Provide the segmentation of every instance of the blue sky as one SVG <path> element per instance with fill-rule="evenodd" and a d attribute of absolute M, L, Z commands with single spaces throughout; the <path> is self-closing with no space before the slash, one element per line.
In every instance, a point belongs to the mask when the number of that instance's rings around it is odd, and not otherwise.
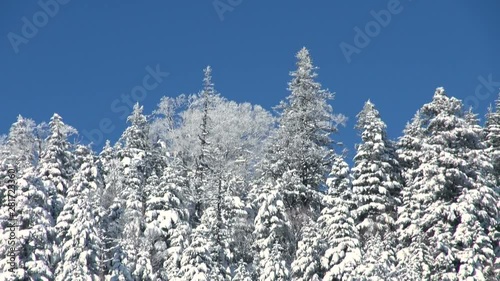
<path fill-rule="evenodd" d="M 354 128 L 355 116 L 368 98 L 375 103 L 388 127 L 389 135 L 394 138 L 400 135 L 405 124 L 423 104 L 430 101 L 436 87 L 443 86 L 449 94 L 468 101 L 482 117 L 487 107 L 496 98 L 500 84 L 500 1 L 420 1 L 416 0 L 352 1 L 265 1 L 236 0 L 196 1 L 69 1 L 41 0 L 37 1 L 0 1 L 0 94 L 0 133 L 6 133 L 18 114 L 31 118 L 38 122 L 47 121 L 55 111 L 81 132 L 98 129 L 102 120 L 114 129 L 102 135 L 115 142 L 127 124 L 121 116 L 128 106 L 120 98 L 147 83 L 149 90 L 141 97 L 147 114 L 152 111 L 162 96 L 198 92 L 201 86 L 202 70 L 207 64 L 213 66 L 215 87 L 228 99 L 259 104 L 269 109 L 287 96 L 288 73 L 294 69 L 296 52 L 304 45 L 308 48 L 318 69 L 319 81 L 337 95 L 332 104 L 336 112 L 346 114 L 350 121 L 334 138 L 345 143 L 352 152 L 359 139 Z M 156 81 L 147 77 L 156 67 L 162 73 Z M 348 46 L 352 54 L 345 56 L 341 46 Z M 104 142 L 98 142 L 96 149 L 100 149 Z"/>

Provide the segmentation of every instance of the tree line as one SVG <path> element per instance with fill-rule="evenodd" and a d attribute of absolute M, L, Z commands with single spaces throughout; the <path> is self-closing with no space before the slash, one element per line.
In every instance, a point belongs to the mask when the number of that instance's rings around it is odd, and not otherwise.
<path fill-rule="evenodd" d="M 443 88 L 437 88 L 431 101 L 420 108 L 397 140 L 388 139 L 384 121 L 373 103 L 367 100 L 357 118 L 356 128 L 361 138 L 350 168 L 333 137 L 347 117 L 333 112 L 331 104 L 334 95 L 317 82 L 317 73 L 308 50 L 304 48 L 296 54 L 297 62 L 288 84 L 289 96 L 277 106 L 275 115 L 257 105 L 229 101 L 218 93 L 212 81 L 212 68 L 206 67 L 201 91 L 196 94 L 162 98 L 156 109 L 149 115 L 143 114 L 143 107 L 136 103 L 127 121 L 129 125 L 114 145 L 108 141 L 98 154 L 91 147 L 71 140 L 79 133 L 55 113 L 48 123 L 36 124 L 33 120 L 20 116 L 0 142 L 1 209 L 0 280 L 145 280 L 282 281 L 289 280 L 500 280 L 500 98 L 488 112 L 484 125 L 480 124 L 477 115 L 464 107 L 462 101 L 447 95 Z M 10 166 L 16 169 L 15 209 L 9 209 L 7 176 Z M 15 268 L 11 264 L 8 223 L 13 216 L 16 221 Z"/>

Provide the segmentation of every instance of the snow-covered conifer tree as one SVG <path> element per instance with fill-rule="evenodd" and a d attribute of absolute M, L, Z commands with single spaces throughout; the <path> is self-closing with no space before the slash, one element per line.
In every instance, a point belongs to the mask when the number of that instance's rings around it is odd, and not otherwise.
<path fill-rule="evenodd" d="M 82 163 L 79 171 L 75 174 L 66 199 L 66 203 L 63 210 L 58 218 L 56 226 L 58 241 L 60 248 L 59 253 L 60 257 L 55 274 L 55 280 L 98 280 L 103 277 L 101 256 L 103 249 L 101 227 L 101 216 L 103 212 L 100 210 L 99 197 L 102 193 L 103 181 L 93 155 L 89 152 L 86 156 L 82 156 Z"/>
<path fill-rule="evenodd" d="M 155 176 L 150 177 L 146 190 L 148 194 L 148 198 L 146 202 L 145 224 L 144 238 L 150 245 L 152 254 L 151 261 L 154 272 L 161 278 L 165 280 L 169 280 L 175 277 L 180 267 L 180 261 L 183 251 L 188 247 L 190 231 L 189 224 L 189 213 L 185 203 L 185 197 L 184 193 L 188 187 L 185 173 L 180 166 L 170 166 L 165 169 L 161 178 L 154 180 Z M 171 163 L 178 163 L 176 160 Z"/>
<path fill-rule="evenodd" d="M 208 231 L 202 223 L 192 232 L 190 245 L 183 251 L 180 263 L 180 268 L 178 272 L 176 281 L 190 280 L 203 281 L 209 281 L 211 276 L 213 263 L 211 257 L 208 247 L 208 242 L 205 238 Z"/>
<path fill-rule="evenodd" d="M 20 280 L 41 280 L 45 281 L 54 280 L 53 256 L 54 252 L 53 248 L 55 239 L 54 222 L 50 211 L 48 190 L 41 182 L 32 168 L 27 168 L 23 173 L 22 177 L 15 178 L 14 184 L 17 190 L 14 203 L 15 201 L 14 213 L 8 204 L 3 204 L 0 208 L 0 226 L 2 230 L 0 237 L 0 279 L 9 281 Z M 2 190 L 7 188 L 6 174 L 1 171 L 7 171 L 8 167 L 3 162 L 0 168 L 1 181 L 0 185 Z M 14 227 L 15 238 L 14 245 L 11 244 L 9 238 L 11 234 L 12 227 Z M 11 256 L 18 257 L 11 261 Z M 9 271 L 12 267 L 14 271 Z"/>
<path fill-rule="evenodd" d="M 16 122 L 12 124 L 7 140 L 7 147 L 8 151 L 6 159 L 10 160 L 10 163 L 16 166 L 16 169 L 20 172 L 29 167 L 34 167 L 37 161 L 36 148 L 35 124 L 33 120 L 25 118 L 19 115 Z"/>
<path fill-rule="evenodd" d="M 279 120 L 279 127 L 275 135 L 271 138 L 263 168 L 264 172 L 273 179 L 279 179 L 286 171 L 295 170 L 304 185 L 313 190 L 319 190 L 325 175 L 331 163 L 331 143 L 330 134 L 336 131 L 336 123 L 343 121 L 341 116 L 333 115 L 332 108 L 327 102 L 333 98 L 333 94 L 321 88 L 321 84 L 314 80 L 317 75 L 309 51 L 303 47 L 297 54 L 297 69 L 290 73 L 292 79 L 289 83 L 289 95 L 286 102 L 282 102 L 278 108 L 281 110 Z"/>
<path fill-rule="evenodd" d="M 319 225 L 312 221 L 303 226 L 301 238 L 298 244 L 297 250 L 295 254 L 295 258 L 291 265 L 292 279 L 297 281 L 320 280 L 321 274 L 322 276 L 320 260 L 324 248 L 319 231 Z"/>
<path fill-rule="evenodd" d="M 254 245 L 257 255 L 253 261 L 259 264 L 258 270 L 259 280 L 287 280 L 290 276 L 290 266 L 294 240 L 293 236 L 291 232 L 291 228 L 283 201 L 279 183 L 277 189 L 268 195 L 260 207 L 254 223 L 255 228 L 254 233 Z"/>
<path fill-rule="evenodd" d="M 357 115 L 358 119 L 356 127 L 361 133 L 362 143 L 357 145 L 357 152 L 354 158 L 354 166 L 352 170 L 353 199 L 356 205 L 354 213 L 360 235 L 363 248 L 364 258 L 362 273 L 365 277 L 375 276 L 382 279 L 386 278 L 395 269 L 396 261 L 395 253 L 393 248 L 396 244 L 395 238 L 392 234 L 396 228 L 397 209 L 400 204 L 400 193 L 402 186 L 401 173 L 395 150 L 392 143 L 388 138 L 386 132 L 386 127 L 373 103 L 367 100 L 362 111 Z"/>
<path fill-rule="evenodd" d="M 336 156 L 333 160 L 332 169 L 326 182 L 328 189 L 327 193 L 323 199 L 325 207 L 322 211 L 318 221 L 321 239 L 324 240 L 324 250 L 322 253 L 321 263 L 325 281 L 344 280 L 348 280 L 354 276 L 354 272 L 356 268 L 362 262 L 361 251 L 361 242 L 356 224 L 351 212 L 355 205 L 352 199 L 352 189 L 350 177 L 349 168 L 342 156 Z"/>
<path fill-rule="evenodd" d="M 235 273 L 231 281 L 252 281 L 252 277 L 251 273 L 248 268 L 249 266 L 248 264 L 241 260 L 240 260 L 235 271 Z"/>
<path fill-rule="evenodd" d="M 413 156 L 416 162 L 421 164 L 408 173 L 414 177 L 406 184 L 407 193 L 411 196 L 405 196 L 408 205 L 418 210 L 414 216 L 405 215 L 413 221 L 403 225 L 402 234 L 410 240 L 404 243 L 405 248 L 400 251 L 402 268 L 415 268 L 429 274 L 426 263 L 430 263 L 430 274 L 433 280 L 449 280 L 475 278 L 480 280 L 492 276 L 493 256 L 493 242 L 487 234 L 498 221 L 497 197 L 492 180 L 488 177 L 492 169 L 481 141 L 480 129 L 470 114 L 465 114 L 460 100 L 447 96 L 443 88 L 437 88 L 432 101 L 421 108 L 414 127 L 420 127 L 422 139 L 420 141 L 421 151 Z M 424 266 L 420 268 L 411 263 L 407 267 L 405 264 L 415 257 L 419 257 Z M 413 275 L 425 276 L 420 271 Z"/>
<path fill-rule="evenodd" d="M 64 206 L 64 200 L 74 172 L 74 168 L 73 164 L 74 158 L 68 138 L 69 135 L 76 133 L 75 129 L 65 124 L 62 119 L 58 114 L 54 114 L 49 124 L 50 128 L 50 134 L 47 139 L 45 147 L 42 152 L 40 162 L 38 168 L 38 173 L 50 196 L 49 205 L 55 222 L 59 214 L 62 210 Z"/>

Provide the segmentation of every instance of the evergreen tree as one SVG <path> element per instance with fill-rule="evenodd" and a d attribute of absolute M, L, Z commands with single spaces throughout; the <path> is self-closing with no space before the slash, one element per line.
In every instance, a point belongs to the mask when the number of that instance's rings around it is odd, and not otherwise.
<path fill-rule="evenodd" d="M 321 84 L 316 81 L 317 73 L 309 52 L 306 48 L 302 48 L 297 54 L 296 70 L 291 72 L 291 80 L 288 84 L 289 96 L 276 108 L 279 110 L 278 127 L 268 140 L 266 146 L 263 159 L 260 164 L 262 176 L 257 186 L 264 186 L 268 180 L 272 182 L 284 178 L 286 173 L 294 173 L 298 180 L 283 188 L 283 194 L 284 202 L 292 224 L 293 232 L 298 234 L 305 223 L 310 220 L 316 220 L 321 210 L 321 196 L 320 191 L 324 189 L 324 180 L 330 166 L 333 154 L 331 134 L 337 131 L 337 125 L 345 121 L 343 115 L 334 115 L 333 110 L 328 102 L 333 98 L 333 94 L 322 88 Z"/>
<path fill-rule="evenodd" d="M 36 147 L 35 124 L 33 120 L 25 118 L 19 115 L 16 122 L 12 124 L 7 140 L 7 153 L 6 157 L 11 163 L 17 167 L 17 170 L 21 172 L 23 170 L 30 167 L 34 167 L 37 161 Z"/>
<path fill-rule="evenodd" d="M 320 259 L 322 250 L 324 250 L 320 236 L 317 232 L 319 228 L 317 224 L 313 222 L 310 222 L 304 226 L 302 232 L 302 238 L 298 243 L 298 247 L 295 256 L 295 258 L 291 265 L 292 276 L 293 280 L 299 281 L 316 280 L 320 280 L 321 272 L 321 268 Z"/>
<path fill-rule="evenodd" d="M 99 197 L 102 192 L 103 180 L 92 154 L 88 153 L 82 157 L 82 163 L 79 171 L 75 174 L 72 184 L 68 190 L 68 194 L 64 208 L 59 217 L 56 226 L 58 241 L 61 248 L 60 253 L 60 260 L 57 265 L 55 276 L 55 280 L 100 280 L 102 277 L 102 236 L 100 228 L 102 210 L 100 212 Z"/>
<path fill-rule="evenodd" d="M 113 251 L 110 266 L 110 279 L 129 280 L 140 278 L 136 275 L 144 271 L 137 266 L 143 265 L 147 268 L 150 261 L 145 261 L 146 255 L 143 251 L 145 220 L 145 205 L 146 197 L 145 190 L 146 180 L 151 174 L 153 170 L 150 159 L 151 151 L 148 139 L 148 131 L 149 127 L 146 118 L 143 114 L 143 107 L 136 103 L 132 112 L 127 120 L 130 124 L 121 136 L 119 144 L 115 149 L 117 158 L 120 162 L 121 170 L 117 180 L 121 181 L 121 189 L 118 198 L 114 199 L 111 208 L 109 215 L 114 217 L 108 217 L 107 220 L 111 220 L 114 234 L 117 234 L 115 242 L 107 241 L 111 244 Z M 141 264 L 138 263 L 141 258 Z"/>
<path fill-rule="evenodd" d="M 399 264 L 396 269 L 398 278 L 405 280 L 429 280 L 431 275 L 432 256 L 430 252 L 430 244 L 423 234 L 421 229 L 415 222 L 423 216 L 423 210 L 421 205 L 416 200 L 412 200 L 414 193 L 412 186 L 413 179 L 418 176 L 418 169 L 422 164 L 422 160 L 419 156 L 422 149 L 424 134 L 420 112 L 420 109 L 414 116 L 411 122 L 407 124 L 403 132 L 403 136 L 399 139 L 397 152 L 401 163 L 404 182 L 403 188 L 401 192 L 402 204 L 398 210 L 397 230 L 398 240 L 399 244 L 397 248 L 398 251 L 397 256 Z"/>
<path fill-rule="evenodd" d="M 53 242 L 55 238 L 54 224 L 50 209 L 47 203 L 49 199 L 48 191 L 37 177 L 32 169 L 28 169 L 24 171 L 23 176 L 14 179 L 14 183 L 16 191 L 15 201 L 14 208 L 9 203 L 3 204 L 0 208 L 0 223 L 2 230 L 0 241 L 0 279 L 9 281 L 20 280 L 40 280 L 45 281 L 54 280 L 53 255 Z M 10 168 L 3 163 L 0 169 L 2 189 L 8 190 L 7 183 L 5 178 L 6 174 L 1 172 Z M 14 245 L 8 242 L 13 229 L 15 230 Z M 10 259 L 15 256 L 14 260 Z M 9 271 L 12 267 L 13 271 Z"/>
<path fill-rule="evenodd" d="M 315 81 L 316 73 L 309 52 L 306 48 L 302 48 L 297 54 L 297 69 L 291 73 L 292 79 L 289 83 L 289 95 L 286 102 L 282 102 L 278 108 L 280 109 L 279 126 L 278 130 L 271 140 L 264 164 L 264 172 L 273 179 L 279 179 L 286 171 L 295 170 L 304 185 L 313 190 L 319 190 L 331 161 L 332 153 L 330 149 L 332 141 L 329 136 L 336 131 L 335 121 L 340 121 L 339 116 L 332 115 L 332 108 L 327 102 L 333 98 L 333 94 L 321 88 L 321 84 Z"/>
<path fill-rule="evenodd" d="M 235 273 L 231 281 L 251 281 L 253 280 L 250 272 L 248 269 L 248 266 L 250 266 L 243 261 L 241 259 L 238 263 L 238 265 L 235 271 Z"/>
<path fill-rule="evenodd" d="M 500 94 L 495 103 L 495 109 L 490 108 L 487 117 L 483 136 L 485 141 L 487 152 L 493 167 L 492 175 L 494 176 L 496 185 L 496 190 L 499 197 L 500 197 L 500 127 Z M 494 244 L 494 250 L 496 259 L 495 262 L 495 274 L 500 276 L 500 224 L 490 230 L 490 236 Z M 500 199 L 497 203 L 497 209 L 500 210 Z M 499 217 L 496 221 L 500 221 Z"/>
<path fill-rule="evenodd" d="M 47 139 L 45 148 L 42 152 L 38 170 L 38 174 L 49 193 L 49 205 L 55 222 L 59 214 L 62 210 L 64 206 L 64 199 L 66 196 L 68 187 L 71 183 L 71 179 L 74 173 L 74 168 L 73 164 L 74 158 L 68 138 L 69 135 L 76 133 L 75 129 L 63 123 L 62 119 L 58 114 L 54 114 L 49 124 L 50 128 L 50 134 Z"/>
<path fill-rule="evenodd" d="M 420 166 L 410 168 L 409 174 L 414 175 L 405 188 L 410 196 L 405 196 L 406 204 L 417 210 L 414 215 L 405 215 L 406 218 L 412 218 L 413 222 L 404 224 L 402 229 L 403 237 L 409 239 L 400 255 L 408 258 L 402 261 L 403 267 L 415 268 L 414 264 L 404 265 L 411 253 L 424 262 L 420 276 L 429 275 L 426 263 L 430 263 L 431 280 L 454 280 L 464 278 L 488 278 L 492 276 L 493 242 L 487 234 L 498 222 L 497 217 L 498 212 L 496 195 L 491 180 L 486 176 L 492 172 L 481 141 L 480 129 L 470 114 L 466 115 L 459 100 L 446 95 L 443 88 L 437 88 L 432 101 L 422 107 L 413 127 L 419 128 L 422 137 L 420 141 L 421 151 L 413 156 Z"/>
<path fill-rule="evenodd" d="M 493 168 L 493 173 L 496 179 L 497 186 L 500 186 L 500 94 L 498 98 L 495 102 L 495 106 L 494 109 L 490 107 L 487 114 L 484 132 L 484 139 L 486 143 L 487 149 L 492 162 Z"/>
<path fill-rule="evenodd" d="M 146 190 L 148 194 L 148 198 L 146 202 L 145 240 L 149 243 L 152 254 L 151 261 L 153 272 L 157 273 L 163 280 L 168 280 L 174 278 L 177 274 L 180 267 L 180 262 L 182 253 L 189 245 L 188 237 L 190 233 L 189 222 L 189 213 L 185 205 L 185 197 L 183 193 L 187 187 L 187 180 L 183 172 L 179 166 L 170 166 L 165 169 L 161 178 L 159 179 L 155 176 L 150 177 Z"/>
<path fill-rule="evenodd" d="M 280 184 L 278 184 L 277 189 L 267 196 L 260 207 L 254 223 L 255 227 L 254 234 L 255 240 L 254 244 L 257 254 L 255 260 L 259 265 L 259 280 L 287 280 L 290 275 L 289 269 L 293 246 L 294 242 L 290 224 L 286 212 L 281 193 Z"/>
<path fill-rule="evenodd" d="M 328 191 L 324 198 L 324 207 L 318 220 L 321 238 L 324 239 L 325 249 L 322 253 L 321 264 L 325 274 L 323 280 L 327 281 L 342 280 L 350 280 L 354 275 L 354 271 L 361 262 L 361 245 L 358 230 L 351 212 L 355 205 L 352 199 L 352 189 L 348 165 L 341 156 L 336 156 L 333 162 L 332 169 L 327 180 Z"/>
<path fill-rule="evenodd" d="M 378 112 L 370 101 L 367 101 L 363 109 L 358 115 L 358 121 L 356 128 L 361 131 L 362 143 L 357 146 L 357 153 L 354 159 L 354 166 L 352 170 L 354 199 L 356 200 L 357 208 L 355 212 L 358 223 L 358 228 L 363 236 L 368 233 L 375 235 L 393 230 L 396 217 L 397 206 L 399 205 L 399 193 L 401 188 L 399 167 L 391 141 L 387 139 L 386 126 L 381 119 Z"/>
<path fill-rule="evenodd" d="M 394 271 L 396 263 L 395 253 L 392 249 L 395 245 L 395 237 L 389 234 L 396 229 L 395 224 L 397 216 L 397 209 L 400 204 L 401 179 L 400 168 L 392 142 L 387 137 L 385 124 L 381 119 L 379 113 L 371 102 L 367 100 L 362 111 L 357 115 L 358 121 L 356 127 L 361 133 L 362 143 L 357 146 L 357 152 L 354 158 L 354 166 L 352 170 L 353 178 L 353 190 L 356 207 L 354 212 L 361 238 L 365 260 L 362 271 L 364 276 L 376 276 L 381 279 L 387 278 L 387 274 Z M 380 259 L 380 254 L 385 259 Z"/>
<path fill-rule="evenodd" d="M 178 272 L 178 279 L 174 279 L 179 281 L 186 280 L 207 281 L 211 280 L 211 273 L 213 265 L 208 247 L 208 241 L 203 237 L 206 237 L 208 231 L 202 223 L 193 232 L 191 237 L 192 240 L 188 248 L 186 248 L 182 255 L 180 262 L 180 269 Z"/>

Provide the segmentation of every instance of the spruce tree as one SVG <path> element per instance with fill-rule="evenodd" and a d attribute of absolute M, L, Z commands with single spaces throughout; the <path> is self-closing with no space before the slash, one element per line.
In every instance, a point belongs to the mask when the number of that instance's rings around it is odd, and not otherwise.
<path fill-rule="evenodd" d="M 291 228 L 283 201 L 279 183 L 277 188 L 267 196 L 260 207 L 255 220 L 254 241 L 254 245 L 257 255 L 254 261 L 259 264 L 258 270 L 259 280 L 263 281 L 272 280 L 287 280 L 290 276 L 290 268 L 291 258 L 294 240 L 293 236 L 291 232 Z"/>
<path fill-rule="evenodd" d="M 377 277 L 385 280 L 388 275 L 395 270 L 396 262 L 395 253 L 393 249 L 396 245 L 395 236 L 392 234 L 396 228 L 397 209 L 400 204 L 400 192 L 402 187 L 401 172 L 393 143 L 387 138 L 386 127 L 373 103 L 367 100 L 362 111 L 357 115 L 358 121 L 356 127 L 361 133 L 362 144 L 357 145 L 357 152 L 354 158 L 354 166 L 352 170 L 353 180 L 353 194 L 356 205 L 354 212 L 360 234 L 365 260 L 361 269 L 363 275 L 367 277 Z"/>
<path fill-rule="evenodd" d="M 101 216 L 103 212 L 100 210 L 99 199 L 102 192 L 103 184 L 103 180 L 100 174 L 93 155 L 89 153 L 81 158 L 83 162 L 79 170 L 73 178 L 72 184 L 68 190 L 68 194 L 64 208 L 57 220 L 56 228 L 58 240 L 60 247 L 59 253 L 60 257 L 55 274 L 55 280 L 99 280 L 102 276 L 102 262 L 101 258 L 103 249 L 101 227 Z"/>
<path fill-rule="evenodd" d="M 0 238 L 1 243 L 0 248 L 0 279 L 12 281 L 17 280 L 41 280 L 45 281 L 54 280 L 54 269 L 53 264 L 55 233 L 53 220 L 50 207 L 47 202 L 50 201 L 48 191 L 36 175 L 33 169 L 26 169 L 21 176 L 12 179 L 16 190 L 15 195 L 15 205 L 12 210 L 10 204 L 3 204 L 0 208 L 0 217 L 2 232 Z M 2 171 L 7 171 L 8 167 L 3 162 L 0 171 L 0 175 L 2 175 L 1 184 L 2 189 L 8 190 L 8 183 L 6 179 L 7 173 L 2 173 Z M 14 241 L 15 245 L 9 243 L 10 234 L 13 226 L 15 235 Z M 12 256 L 16 257 L 15 260 L 10 260 Z M 9 271 L 12 267 L 14 271 Z"/>
<path fill-rule="evenodd" d="M 402 214 L 407 218 L 411 218 L 412 222 L 403 224 L 403 237 L 410 240 L 404 243 L 405 248 L 401 252 L 403 267 L 410 259 L 410 254 L 418 257 L 425 264 L 419 268 L 411 263 L 405 268 L 416 268 L 416 275 L 431 275 L 431 280 L 450 280 L 472 278 L 482 279 L 492 275 L 493 251 L 494 243 L 487 234 L 498 221 L 497 195 L 494 190 L 494 184 L 488 176 L 491 172 L 491 165 L 487 157 L 481 139 L 481 131 L 474 117 L 464 112 L 461 101 L 447 96 L 443 88 L 437 88 L 432 101 L 419 109 L 418 118 L 414 118 L 415 127 L 421 132 L 420 151 L 413 156 L 416 162 L 421 164 L 416 167 L 410 167 L 407 173 L 413 175 L 406 185 L 408 196 L 404 196 L 405 204 L 415 209 L 414 215 Z"/>
<path fill-rule="evenodd" d="M 331 171 L 326 182 L 328 190 L 323 200 L 325 206 L 318 220 L 321 239 L 324 240 L 324 251 L 322 251 L 321 263 L 325 281 L 344 280 L 350 280 L 354 275 L 355 268 L 362 262 L 361 249 L 361 244 L 358 230 L 354 219 L 351 212 L 355 205 L 352 198 L 352 188 L 349 168 L 342 156 L 335 156 Z"/>
<path fill-rule="evenodd" d="M 321 274 L 322 276 L 320 260 L 324 246 L 318 231 L 319 227 L 316 223 L 311 221 L 305 225 L 302 230 L 302 236 L 298 244 L 298 245 L 294 260 L 291 265 L 292 278 L 297 281 L 320 280 Z"/>
<path fill-rule="evenodd" d="M 62 210 L 64 206 L 64 199 L 66 196 L 68 187 L 71 183 L 71 179 L 74 173 L 74 156 L 68 138 L 69 135 L 76 133 L 76 130 L 64 123 L 62 119 L 58 114 L 54 114 L 49 124 L 50 128 L 50 134 L 47 139 L 45 148 L 42 152 L 40 162 L 38 168 L 38 174 L 49 193 L 49 205 L 55 222 L 59 214 Z"/>

